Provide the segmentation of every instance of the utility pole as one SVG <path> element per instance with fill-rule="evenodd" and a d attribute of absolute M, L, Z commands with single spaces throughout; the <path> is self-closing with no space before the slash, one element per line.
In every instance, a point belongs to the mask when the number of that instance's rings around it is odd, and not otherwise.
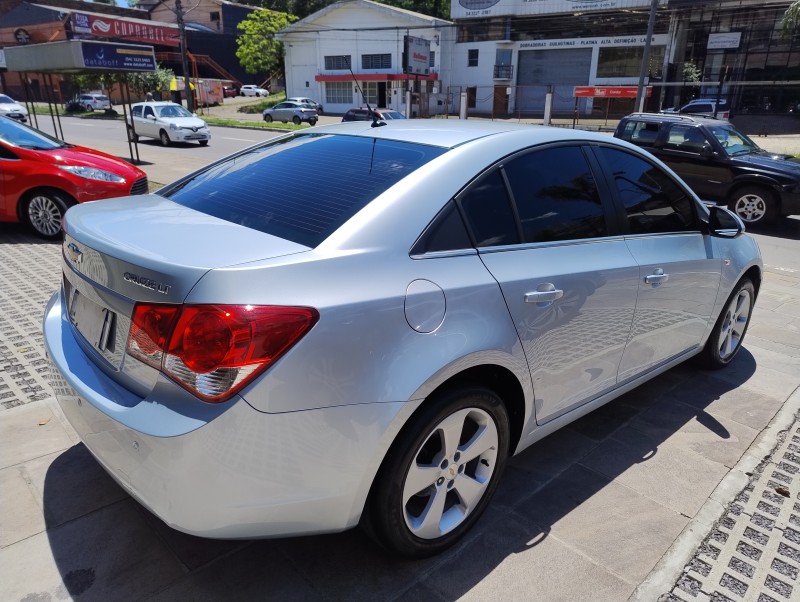
<path fill-rule="evenodd" d="M 645 97 L 644 82 L 646 76 L 649 70 L 649 61 L 651 45 L 651 39 L 653 34 L 657 9 L 658 5 L 658 0 L 652 0 L 651 5 L 642 62 L 641 66 L 634 111 L 642 111 Z"/>
<path fill-rule="evenodd" d="M 181 0 L 175 0 L 175 11 L 179 32 L 179 42 L 182 66 L 184 77 L 184 88 L 187 104 L 187 109 L 191 112 L 195 111 L 194 100 L 191 88 L 190 74 L 188 64 L 186 40 L 186 35 L 183 10 Z"/>

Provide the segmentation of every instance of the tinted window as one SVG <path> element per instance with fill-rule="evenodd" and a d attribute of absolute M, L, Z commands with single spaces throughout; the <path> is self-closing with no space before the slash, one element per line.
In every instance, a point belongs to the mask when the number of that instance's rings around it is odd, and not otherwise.
<path fill-rule="evenodd" d="M 648 147 L 653 146 L 658 136 L 659 128 L 659 124 L 655 123 L 650 123 L 638 121 L 626 121 L 619 137 L 638 145 Z"/>
<path fill-rule="evenodd" d="M 604 212 L 591 170 L 580 148 L 576 147 L 559 147 L 532 152 L 514 159 L 504 166 L 520 218 L 525 242 L 540 242 L 598 237 L 607 234 Z"/>
<path fill-rule="evenodd" d="M 141 117 L 142 115 L 142 107 L 140 106 L 133 106 L 132 109 L 132 115 L 135 117 Z"/>
<path fill-rule="evenodd" d="M 216 217 L 314 248 L 358 211 L 391 186 L 418 168 L 445 152 L 442 148 L 400 142 L 356 137 L 309 134 L 299 134 L 274 141 L 244 152 L 199 173 L 189 180 L 164 190 L 162 194 L 178 203 Z M 314 178 L 298 176 L 304 165 L 314 165 Z"/>
<path fill-rule="evenodd" d="M 598 150 L 609 167 L 620 198 L 625 207 L 630 233 L 640 234 L 697 230 L 694 209 L 694 202 L 684 190 L 663 170 L 640 158 L 626 152 L 601 146 Z"/>
<path fill-rule="evenodd" d="M 430 252 L 468 249 L 472 247 L 470 240 L 455 203 L 450 202 L 439 214 L 426 229 L 412 249 L 412 254 L 421 254 Z"/>
<path fill-rule="evenodd" d="M 709 143 L 702 131 L 697 127 L 679 124 L 673 124 L 668 127 L 667 138 L 664 148 L 699 154 L 702 148 Z"/>
<path fill-rule="evenodd" d="M 458 199 L 466 218 L 476 246 L 481 247 L 516 244 L 520 242 L 515 221 L 505 185 L 499 170 L 495 170 L 480 180 Z"/>

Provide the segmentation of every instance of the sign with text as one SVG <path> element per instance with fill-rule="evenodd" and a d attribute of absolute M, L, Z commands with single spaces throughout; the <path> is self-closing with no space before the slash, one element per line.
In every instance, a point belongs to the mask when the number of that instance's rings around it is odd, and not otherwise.
<path fill-rule="evenodd" d="M 576 86 L 574 89 L 574 97 L 625 98 L 636 98 L 638 89 L 637 86 Z M 650 98 L 652 91 L 652 86 L 647 86 L 645 90 L 646 97 Z"/>
<path fill-rule="evenodd" d="M 570 15 L 576 13 L 584 13 L 598 11 L 619 11 L 634 8 L 645 8 L 651 6 L 651 0 L 458 0 L 451 3 L 450 19 L 511 15 L 519 16 L 528 15 L 559 14 Z M 666 0 L 659 0 L 660 5 L 666 4 Z"/>
<path fill-rule="evenodd" d="M 407 74 L 422 75 L 428 75 L 430 70 L 430 41 L 425 39 L 406 35 L 404 39 L 403 72 Z"/>
<path fill-rule="evenodd" d="M 88 36 L 123 39 L 127 40 L 175 47 L 179 46 L 178 29 L 139 21 L 114 19 L 106 16 L 98 16 L 76 12 L 72 12 L 70 18 L 70 26 L 74 37 L 78 38 Z"/>
<path fill-rule="evenodd" d="M 134 71 L 153 72 L 156 68 L 154 52 L 152 47 L 102 42 L 81 41 L 81 52 L 85 68 L 117 71 Z"/>

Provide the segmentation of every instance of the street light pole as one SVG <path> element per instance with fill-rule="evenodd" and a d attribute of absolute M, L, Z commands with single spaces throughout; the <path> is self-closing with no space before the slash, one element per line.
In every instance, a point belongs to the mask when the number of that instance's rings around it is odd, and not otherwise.
<path fill-rule="evenodd" d="M 637 95 L 635 103 L 635 111 L 642 111 L 645 97 L 644 86 L 644 81 L 649 70 L 649 61 L 651 45 L 651 40 L 654 29 L 656 13 L 658 4 L 658 0 L 652 0 L 649 17 L 646 38 L 637 91 Z"/>
<path fill-rule="evenodd" d="M 187 109 L 191 112 L 195 111 L 193 95 L 191 89 L 190 74 L 188 64 L 186 40 L 186 35 L 183 10 L 181 0 L 175 0 L 175 11 L 179 32 L 179 40 L 181 59 L 184 78 L 184 88 L 187 104 Z"/>

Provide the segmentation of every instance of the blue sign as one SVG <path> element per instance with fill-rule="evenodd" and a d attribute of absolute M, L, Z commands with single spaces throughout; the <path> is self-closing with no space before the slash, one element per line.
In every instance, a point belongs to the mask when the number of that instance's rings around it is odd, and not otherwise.
<path fill-rule="evenodd" d="M 118 71 L 136 71 L 153 72 L 156 68 L 155 58 L 152 46 L 98 42 L 82 41 L 81 46 L 83 60 L 85 68 Z"/>

